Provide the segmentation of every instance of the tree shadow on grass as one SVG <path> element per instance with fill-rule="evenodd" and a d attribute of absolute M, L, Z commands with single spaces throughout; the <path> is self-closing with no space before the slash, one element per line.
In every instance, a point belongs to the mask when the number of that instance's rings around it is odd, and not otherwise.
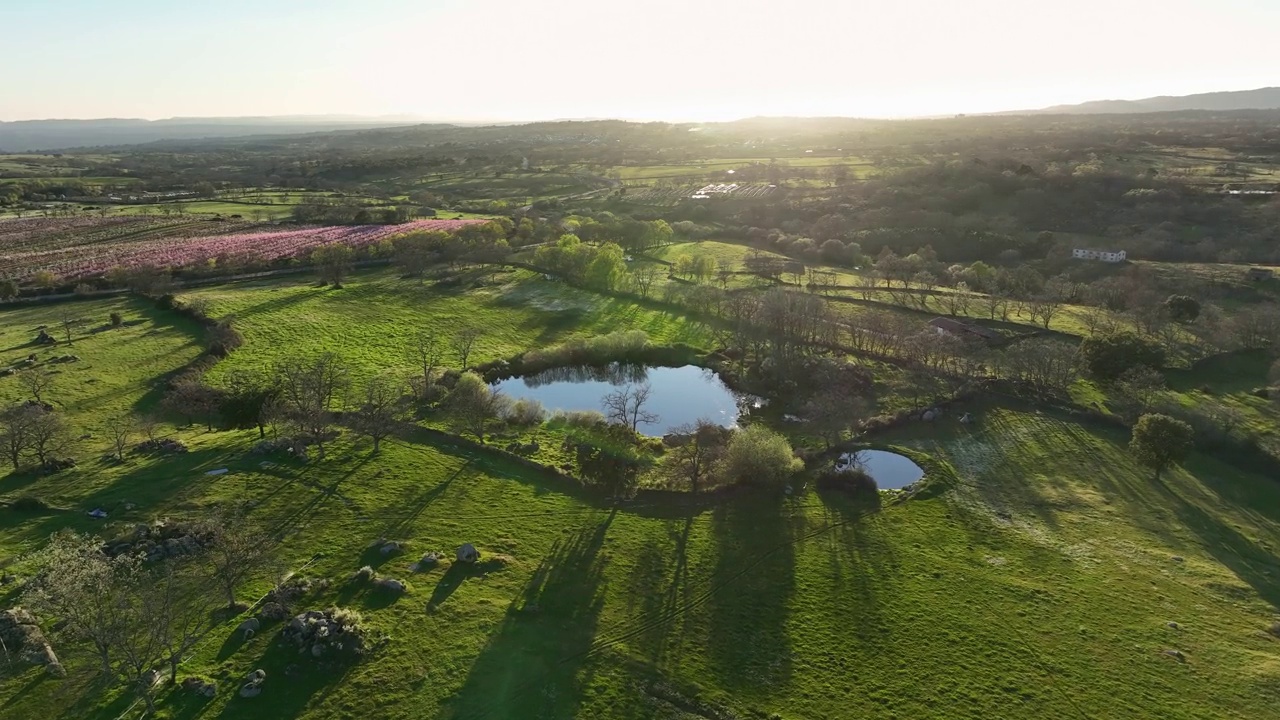
<path fill-rule="evenodd" d="M 891 578 L 896 574 L 898 563 L 892 544 L 884 540 L 876 530 L 874 515 L 882 508 L 879 493 L 872 495 L 852 495 L 842 492 L 825 491 L 820 494 L 829 530 L 823 539 L 827 547 L 829 579 L 843 612 L 848 615 L 848 626 L 856 637 L 860 646 L 873 652 L 882 642 L 887 624 L 884 619 L 885 595 Z"/>
<path fill-rule="evenodd" d="M 694 601 L 689 593 L 688 544 L 695 520 L 691 516 L 681 521 L 667 521 L 668 542 L 651 541 L 646 543 L 635 558 L 630 587 L 633 603 L 639 607 L 635 621 L 642 629 L 633 642 L 656 665 L 661 663 L 668 650 L 668 642 L 677 623 L 688 617 L 684 609 Z"/>
<path fill-rule="evenodd" d="M 593 526 L 584 527 L 568 539 L 558 541 L 536 571 L 520 597 L 510 605 L 503 620 L 477 658 L 461 690 L 446 703 L 437 717 L 459 720 L 481 718 L 534 717 L 574 717 L 588 679 L 581 676 L 593 649 L 598 619 L 604 600 L 601 586 L 605 562 L 599 554 L 614 513 Z"/>
<path fill-rule="evenodd" d="M 428 489 L 408 503 L 409 511 L 402 517 L 386 526 L 382 533 L 384 537 L 391 538 L 402 531 L 421 515 L 424 510 L 446 492 L 454 480 L 460 476 L 470 468 L 472 461 L 468 458 L 452 475 Z"/>
<path fill-rule="evenodd" d="M 234 719 L 263 717 L 280 718 L 294 718 L 315 701 L 317 694 L 322 698 L 340 684 L 353 667 L 348 664 L 321 664 L 309 656 L 302 656 L 293 644 L 283 639 L 276 633 L 263 653 L 250 667 L 265 670 L 267 679 L 263 686 L 261 697 L 241 698 L 238 693 L 245 678 L 238 678 L 231 688 L 219 691 L 235 693 L 220 713 L 219 718 Z M 291 673 L 285 671 L 294 665 Z"/>
<path fill-rule="evenodd" d="M 789 683 L 792 671 L 790 642 L 785 626 L 788 615 L 787 605 L 794 588 L 794 533 L 781 496 L 770 493 L 756 493 L 717 508 L 712 514 L 712 526 L 718 549 L 713 582 L 715 586 L 708 600 L 709 633 L 707 651 L 713 670 L 728 690 L 745 695 L 757 696 L 774 694 Z"/>
<path fill-rule="evenodd" d="M 1216 497 L 1194 498 L 1180 490 L 1171 478 L 1169 482 L 1162 480 L 1155 483 L 1161 494 L 1167 499 L 1177 520 L 1196 535 L 1203 550 L 1255 590 L 1259 597 L 1274 607 L 1280 607 L 1280 560 L 1275 551 L 1246 536 L 1221 517 L 1215 515 L 1205 502 L 1223 502 L 1223 498 Z M 1253 493 L 1262 493 L 1270 497 L 1249 497 L 1247 505 L 1241 506 L 1241 498 L 1230 498 L 1232 509 L 1241 511 L 1267 508 L 1255 521 L 1264 526 L 1271 525 L 1273 533 L 1278 522 L 1273 515 L 1279 493 L 1270 482 L 1250 476 L 1241 476 L 1235 480 L 1242 484 L 1248 480 L 1259 480 L 1258 487 L 1253 489 Z"/>

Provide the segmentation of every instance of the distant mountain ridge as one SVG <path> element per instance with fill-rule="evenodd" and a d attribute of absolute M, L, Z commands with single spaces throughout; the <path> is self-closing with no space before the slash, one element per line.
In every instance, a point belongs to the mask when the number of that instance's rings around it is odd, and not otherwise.
<path fill-rule="evenodd" d="M 319 116 L 240 117 L 210 118 L 189 117 L 154 120 L 118 118 L 88 119 L 58 119 L 0 122 L 0 152 L 28 152 L 83 147 L 109 146 L 144 143 L 160 140 L 185 140 L 205 138 L 222 138 L 258 135 L 279 135 L 392 127 L 423 123 L 421 119 L 404 116 L 372 117 L 325 115 Z"/>
<path fill-rule="evenodd" d="M 1250 90 L 1216 92 L 1177 96 L 1160 96 L 1134 100 L 1100 100 L 1071 105 L 1058 105 L 1040 109 L 1000 114 L 1123 114 L 1156 112 L 1257 110 L 1280 109 L 1280 87 L 1267 87 Z"/>

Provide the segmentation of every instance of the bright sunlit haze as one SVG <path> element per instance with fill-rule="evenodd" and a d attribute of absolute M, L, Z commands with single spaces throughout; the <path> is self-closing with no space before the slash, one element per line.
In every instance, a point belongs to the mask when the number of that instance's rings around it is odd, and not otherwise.
<path fill-rule="evenodd" d="M 10 58 L 22 58 L 0 98 L 0 120 L 119 117 L 144 118 L 335 114 L 465 121 L 510 121 L 569 118 L 725 120 L 757 115 L 898 117 L 1026 109 L 1089 100 L 1244 89 L 1277 83 L 1274 31 L 1280 24 L 1280 3 L 1264 0 L 1084 0 L 1069 3 L 1040 0 L 904 1 L 895 3 L 830 0 L 611 3 L 583 0 L 531 3 L 512 0 L 271 0 L 225 0 L 215 5 L 160 0 L 29 2 L 0 0 L 0 24 Z"/>

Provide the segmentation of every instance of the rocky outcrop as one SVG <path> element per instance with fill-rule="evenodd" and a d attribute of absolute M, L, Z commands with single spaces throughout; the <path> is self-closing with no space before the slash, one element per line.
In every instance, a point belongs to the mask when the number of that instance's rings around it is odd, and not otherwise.
<path fill-rule="evenodd" d="M 65 676 L 65 672 L 51 646 L 31 613 L 21 608 L 13 608 L 0 612 L 0 638 L 10 661 L 15 660 L 34 665 L 44 666 L 50 674 L 60 677 Z"/>

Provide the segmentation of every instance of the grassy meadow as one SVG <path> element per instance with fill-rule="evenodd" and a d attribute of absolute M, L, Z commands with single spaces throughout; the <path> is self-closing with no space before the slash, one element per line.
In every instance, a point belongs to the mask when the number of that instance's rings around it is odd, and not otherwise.
<path fill-rule="evenodd" d="M 1127 433 L 996 400 L 972 401 L 936 424 L 910 423 L 875 439 L 927 455 L 929 472 L 951 489 L 929 499 L 860 501 L 798 481 L 793 490 L 742 491 L 710 499 L 604 501 L 578 486 L 416 428 L 399 432 L 377 453 L 347 432 L 320 458 L 269 461 L 248 451 L 258 433 L 170 427 L 191 452 L 109 463 L 101 424 L 111 415 L 154 405 L 162 379 L 194 361 L 202 347 L 198 325 L 125 297 L 0 309 L 0 365 L 73 353 L 81 359 L 59 365 L 48 396 L 82 432 L 76 468 L 46 478 L 19 473 L 0 478 L 0 502 L 39 496 L 45 511 L 0 507 L 0 566 L 21 576 L 29 553 L 62 526 L 117 536 L 150 519 L 204 517 L 224 503 L 244 503 L 252 522 L 276 536 L 277 567 L 254 577 L 239 592 L 248 601 L 263 597 L 285 569 L 320 582 L 303 607 L 344 606 L 360 611 L 378 641 L 367 657 L 343 671 L 320 671 L 277 641 L 278 623 L 243 641 L 234 629 L 244 617 L 221 617 L 181 670 L 219 683 L 212 700 L 167 687 L 160 692 L 160 718 L 704 718 L 994 718 L 1164 717 L 1178 719 L 1268 717 L 1280 698 L 1280 640 L 1268 633 L 1280 605 L 1280 484 L 1206 456 L 1194 456 L 1158 480 L 1129 456 Z M 482 328 L 473 364 L 576 338 L 640 328 L 656 342 L 714 349 L 713 328 L 670 307 L 579 290 L 523 270 L 458 272 L 442 283 L 372 269 L 355 274 L 339 290 L 296 277 L 184 290 L 179 299 L 203 298 L 214 317 L 233 315 L 246 344 L 208 372 L 214 384 L 235 369 L 264 368 L 289 355 L 336 351 L 364 378 L 385 370 L 412 371 L 406 349 L 416 332 Z M 131 692 L 97 685 L 94 660 L 85 647 L 56 645 L 71 675 L 58 680 L 32 668 L 0 680 L 0 717 L 129 718 L 141 712 Z M 1259 429 L 1275 424 L 1272 409 L 1249 395 L 1266 363 L 1244 356 L 1170 372 L 1169 396 L 1245 407 Z M 889 402 L 904 407 L 913 378 L 899 368 L 870 363 Z M 349 579 L 364 564 L 408 584 L 409 592 L 395 597 Z M 29 347 L 40 324 L 59 337 L 63 316 L 87 318 L 69 346 Z M 246 674 L 259 667 L 268 673 L 261 697 L 241 698 L 235 693 Z M 483 562 L 471 568 L 449 562 L 464 541 L 479 547 Z M 740 264 L 742 248 L 709 241 L 695 248 Z M 0 401 L 24 399 L 15 377 L 0 377 Z M 429 550 L 447 558 L 428 572 L 414 566 Z M 404 553 L 383 556 L 381 540 L 404 542 Z M 0 587 L 6 608 L 19 600 L 16 585 Z M 123 314 L 123 327 L 104 327 L 112 310 Z M 953 420 L 967 410 L 979 419 L 972 427 Z M 675 245 L 658 252 L 668 262 L 685 250 Z M 110 513 L 102 522 L 85 515 L 95 507 Z"/>

